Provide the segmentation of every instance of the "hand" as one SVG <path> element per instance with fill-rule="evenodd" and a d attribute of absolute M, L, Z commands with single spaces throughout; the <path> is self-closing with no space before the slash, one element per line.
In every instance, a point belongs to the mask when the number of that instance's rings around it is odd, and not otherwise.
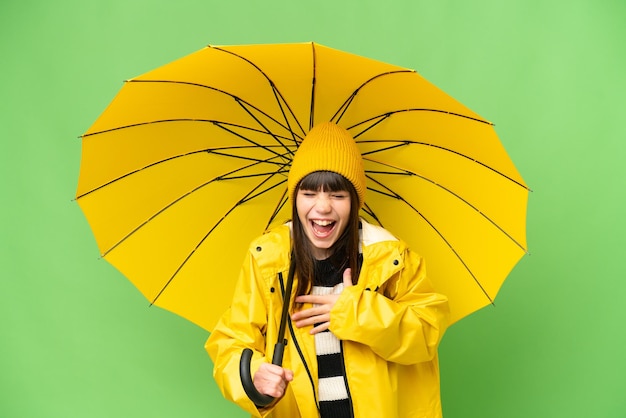
<path fill-rule="evenodd" d="M 280 398 L 284 395 L 288 382 L 293 381 L 293 373 L 292 371 L 270 363 L 262 363 L 253 378 L 254 385 L 258 392 L 276 398 Z"/>
<path fill-rule="evenodd" d="M 338 294 L 332 294 L 330 295 L 307 295 L 299 296 L 294 300 L 298 303 L 309 303 L 317 306 L 299 311 L 293 314 L 291 318 L 295 323 L 296 327 L 301 328 L 307 326 L 318 324 L 311 329 L 310 334 L 315 334 L 327 330 L 330 324 L 330 312 L 340 295 Z M 343 284 L 345 289 L 352 286 L 351 269 L 346 269 L 343 274 Z"/>

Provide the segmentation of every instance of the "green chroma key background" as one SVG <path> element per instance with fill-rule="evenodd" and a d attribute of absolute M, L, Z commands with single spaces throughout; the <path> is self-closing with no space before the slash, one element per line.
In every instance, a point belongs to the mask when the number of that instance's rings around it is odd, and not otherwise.
<path fill-rule="evenodd" d="M 435 2 L 422 0 L 220 1 L 15 1 L 0 4 L 1 81 L 0 124 L 0 246 L 0 316 L 2 323 L 0 369 L 0 416 L 9 418 L 186 417 L 244 417 L 243 413 L 222 398 L 211 377 L 212 365 L 203 347 L 207 332 L 160 308 L 152 308 L 130 282 L 99 256 L 89 225 L 73 199 L 78 176 L 81 135 L 101 113 L 126 80 L 206 46 L 257 43 L 314 42 L 413 69 L 494 124 L 501 140 L 531 190 L 528 211 L 528 245 L 531 253 L 516 266 L 499 293 L 495 307 L 487 307 L 451 327 L 440 347 L 444 417 L 449 418 L 585 417 L 622 418 L 626 415 L 625 307 L 626 269 L 623 259 L 626 246 L 626 104 L 626 55 L 624 51 L 626 2 L 549 0 L 540 2 L 490 0 Z"/>

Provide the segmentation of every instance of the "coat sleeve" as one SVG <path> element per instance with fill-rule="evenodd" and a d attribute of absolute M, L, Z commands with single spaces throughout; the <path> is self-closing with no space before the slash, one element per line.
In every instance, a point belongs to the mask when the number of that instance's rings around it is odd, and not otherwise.
<path fill-rule="evenodd" d="M 205 347 L 214 364 L 213 374 L 217 384 L 225 398 L 237 404 L 253 416 L 260 417 L 267 415 L 271 408 L 258 410 L 254 404 L 247 396 L 242 386 L 239 374 L 239 363 L 243 349 L 248 348 L 253 349 L 253 356 L 251 364 L 252 375 L 266 359 L 264 334 L 267 326 L 267 315 L 265 291 L 257 266 L 253 257 L 248 253 L 240 273 L 230 308 L 223 315 L 207 340 Z"/>
<path fill-rule="evenodd" d="M 407 249 L 402 254 L 400 267 L 384 284 L 383 289 L 371 289 L 366 287 L 367 277 L 361 277 L 357 285 L 345 289 L 331 311 L 330 329 L 340 340 L 349 340 L 366 345 L 375 353 L 387 361 L 403 364 L 413 364 L 431 360 L 436 356 L 439 343 L 447 327 L 449 319 L 449 309 L 446 297 L 435 292 L 427 277 L 423 258 Z"/>

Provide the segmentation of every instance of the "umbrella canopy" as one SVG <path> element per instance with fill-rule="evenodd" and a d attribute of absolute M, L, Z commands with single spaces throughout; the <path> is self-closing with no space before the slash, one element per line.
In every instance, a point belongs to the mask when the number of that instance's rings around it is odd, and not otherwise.
<path fill-rule="evenodd" d="M 82 158 L 76 198 L 90 225 L 102 255 L 131 281 L 151 303 L 174 312 L 210 331 L 229 303 L 243 257 L 251 240 L 273 225 L 287 222 L 291 215 L 286 190 L 291 158 L 308 131 L 319 122 L 332 121 L 350 131 L 363 154 L 368 190 L 361 217 L 392 231 L 425 257 L 430 278 L 437 290 L 449 297 L 453 322 L 491 303 L 506 277 L 526 251 L 525 221 L 528 189 L 500 142 L 491 124 L 423 78 L 414 71 L 312 43 L 209 47 L 125 82 L 115 99 L 82 137 Z"/>

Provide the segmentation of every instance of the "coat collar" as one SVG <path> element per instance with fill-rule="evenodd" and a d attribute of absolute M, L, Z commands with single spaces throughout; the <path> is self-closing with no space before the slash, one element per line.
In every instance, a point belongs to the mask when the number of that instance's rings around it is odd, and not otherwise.
<path fill-rule="evenodd" d="M 381 285 L 388 279 L 403 268 L 404 260 L 403 253 L 406 248 L 404 243 L 382 227 L 371 224 L 361 219 L 361 248 L 364 260 L 363 264 L 362 277 L 368 277 L 368 283 L 364 286 L 374 288 Z M 289 259 L 291 232 L 291 221 L 272 230 L 272 232 L 264 235 L 254 242 L 251 249 L 253 253 L 260 254 L 259 248 L 263 248 L 263 253 L 275 255 L 273 257 L 261 257 L 256 259 L 259 264 L 270 276 L 289 269 Z"/>

